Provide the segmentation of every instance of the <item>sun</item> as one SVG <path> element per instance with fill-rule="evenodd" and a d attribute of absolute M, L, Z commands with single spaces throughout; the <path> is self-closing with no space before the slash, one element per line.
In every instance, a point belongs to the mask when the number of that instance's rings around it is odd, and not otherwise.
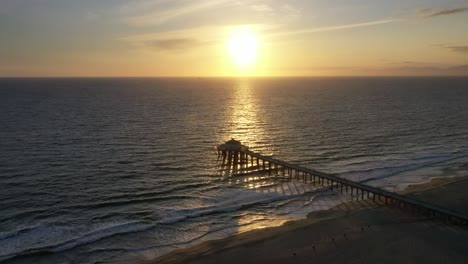
<path fill-rule="evenodd" d="M 237 66 L 242 69 L 249 68 L 253 66 L 256 62 L 258 55 L 258 49 L 260 45 L 257 36 L 248 30 L 243 30 L 234 33 L 228 41 L 227 43 L 227 47 L 233 62 Z"/>

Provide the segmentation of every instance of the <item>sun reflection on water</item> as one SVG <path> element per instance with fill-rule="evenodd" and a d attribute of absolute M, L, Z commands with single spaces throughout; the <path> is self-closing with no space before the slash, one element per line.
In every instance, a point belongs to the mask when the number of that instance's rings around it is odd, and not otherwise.
<path fill-rule="evenodd" d="M 261 146 L 260 142 L 269 142 L 269 137 L 261 118 L 258 107 L 258 100 L 256 97 L 255 99 L 253 81 L 249 79 L 239 79 L 235 85 L 235 89 L 233 99 L 230 108 L 231 115 L 229 121 L 228 126 L 230 129 L 229 134 L 229 138 L 234 138 L 241 141 L 243 144 L 247 145 L 252 149 Z M 267 155 L 269 153 L 263 153 Z"/>
<path fill-rule="evenodd" d="M 263 116 L 264 112 L 260 107 L 260 99 L 258 94 L 255 89 L 255 81 L 249 78 L 236 80 L 232 92 L 228 106 L 228 112 L 224 126 L 225 128 L 222 133 L 226 140 L 233 138 L 242 142 L 242 144 L 249 146 L 250 149 L 265 155 L 271 155 L 272 151 L 269 147 L 271 139 Z M 255 172 L 255 170 L 260 169 L 256 164 L 243 164 L 244 168 L 248 175 L 241 176 L 239 175 L 233 176 L 229 170 L 224 167 L 224 172 L 223 177 L 226 177 L 227 184 L 242 189 L 243 196 L 248 197 L 256 197 L 261 200 L 266 199 L 271 199 L 271 195 L 276 195 L 276 186 L 278 183 L 273 175 L 268 176 L 265 172 L 261 171 Z M 237 220 L 237 232 L 240 233 L 252 230 L 281 225 L 288 220 L 283 218 L 273 219 L 269 215 L 249 211 L 241 215 Z M 264 196 L 263 198 L 258 198 Z"/>
<path fill-rule="evenodd" d="M 241 217 L 238 224 L 239 224 L 239 228 L 238 232 L 241 233 L 257 229 L 261 229 L 270 227 L 279 226 L 283 224 L 289 220 L 290 219 L 271 219 L 269 216 L 265 215 L 246 214 Z"/>

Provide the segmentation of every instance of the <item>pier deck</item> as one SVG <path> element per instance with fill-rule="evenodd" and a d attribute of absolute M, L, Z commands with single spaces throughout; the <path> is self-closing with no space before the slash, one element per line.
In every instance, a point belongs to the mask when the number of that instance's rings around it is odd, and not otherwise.
<path fill-rule="evenodd" d="M 270 173 L 273 171 L 284 176 L 288 175 L 291 180 L 295 174 L 295 178 L 300 179 L 304 182 L 330 186 L 331 190 L 335 188 L 341 192 L 351 192 L 351 196 L 355 192 L 358 198 L 360 193 L 361 199 L 370 199 L 382 201 L 384 200 L 386 205 L 393 205 L 397 204 L 400 207 L 409 207 L 418 212 L 430 217 L 442 219 L 447 223 L 468 225 L 468 216 L 457 211 L 435 205 L 406 196 L 342 178 L 336 176 L 300 166 L 259 154 L 249 150 L 247 146 L 241 145 L 239 141 L 231 140 L 231 144 L 227 143 L 218 146 L 218 157 L 223 157 L 223 164 L 232 166 L 233 170 L 237 170 L 238 166 L 242 164 L 256 164 L 258 168 L 262 168 Z"/>

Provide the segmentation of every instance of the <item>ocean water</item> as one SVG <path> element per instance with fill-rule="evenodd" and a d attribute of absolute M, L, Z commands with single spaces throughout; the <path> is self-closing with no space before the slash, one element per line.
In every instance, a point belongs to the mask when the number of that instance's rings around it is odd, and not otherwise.
<path fill-rule="evenodd" d="M 228 78 L 212 79 L 196 78 L 174 79 L 47 79 L 0 79 L 0 260 L 9 263 L 126 263 L 143 259 L 150 259 L 175 249 L 257 228 L 278 225 L 287 220 L 303 218 L 310 211 L 327 209 L 351 198 L 311 184 L 284 181 L 259 172 L 235 178 L 220 166 L 215 147 L 231 138 L 236 138 L 257 152 L 392 191 L 403 189 L 409 184 L 426 182 L 432 177 L 468 176 L 468 78 Z"/>

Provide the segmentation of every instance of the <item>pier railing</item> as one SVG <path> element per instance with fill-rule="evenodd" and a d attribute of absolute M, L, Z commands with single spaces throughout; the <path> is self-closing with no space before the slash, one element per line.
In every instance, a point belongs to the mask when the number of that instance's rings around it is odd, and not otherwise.
<path fill-rule="evenodd" d="M 350 193 L 357 196 L 357 198 L 378 200 L 383 202 L 387 205 L 397 205 L 400 207 L 409 207 L 414 210 L 429 217 L 438 218 L 443 220 L 448 223 L 468 225 L 468 216 L 457 211 L 435 205 L 406 196 L 342 178 L 336 176 L 300 166 L 259 154 L 249 150 L 247 146 L 239 145 L 233 147 L 223 144 L 218 146 L 218 157 L 222 159 L 222 163 L 230 167 L 233 171 L 237 171 L 239 166 L 246 165 L 257 166 L 258 169 L 268 170 L 269 174 L 274 171 L 276 175 L 288 176 L 291 179 L 295 178 L 304 182 L 309 183 L 325 185 L 342 193 Z"/>

